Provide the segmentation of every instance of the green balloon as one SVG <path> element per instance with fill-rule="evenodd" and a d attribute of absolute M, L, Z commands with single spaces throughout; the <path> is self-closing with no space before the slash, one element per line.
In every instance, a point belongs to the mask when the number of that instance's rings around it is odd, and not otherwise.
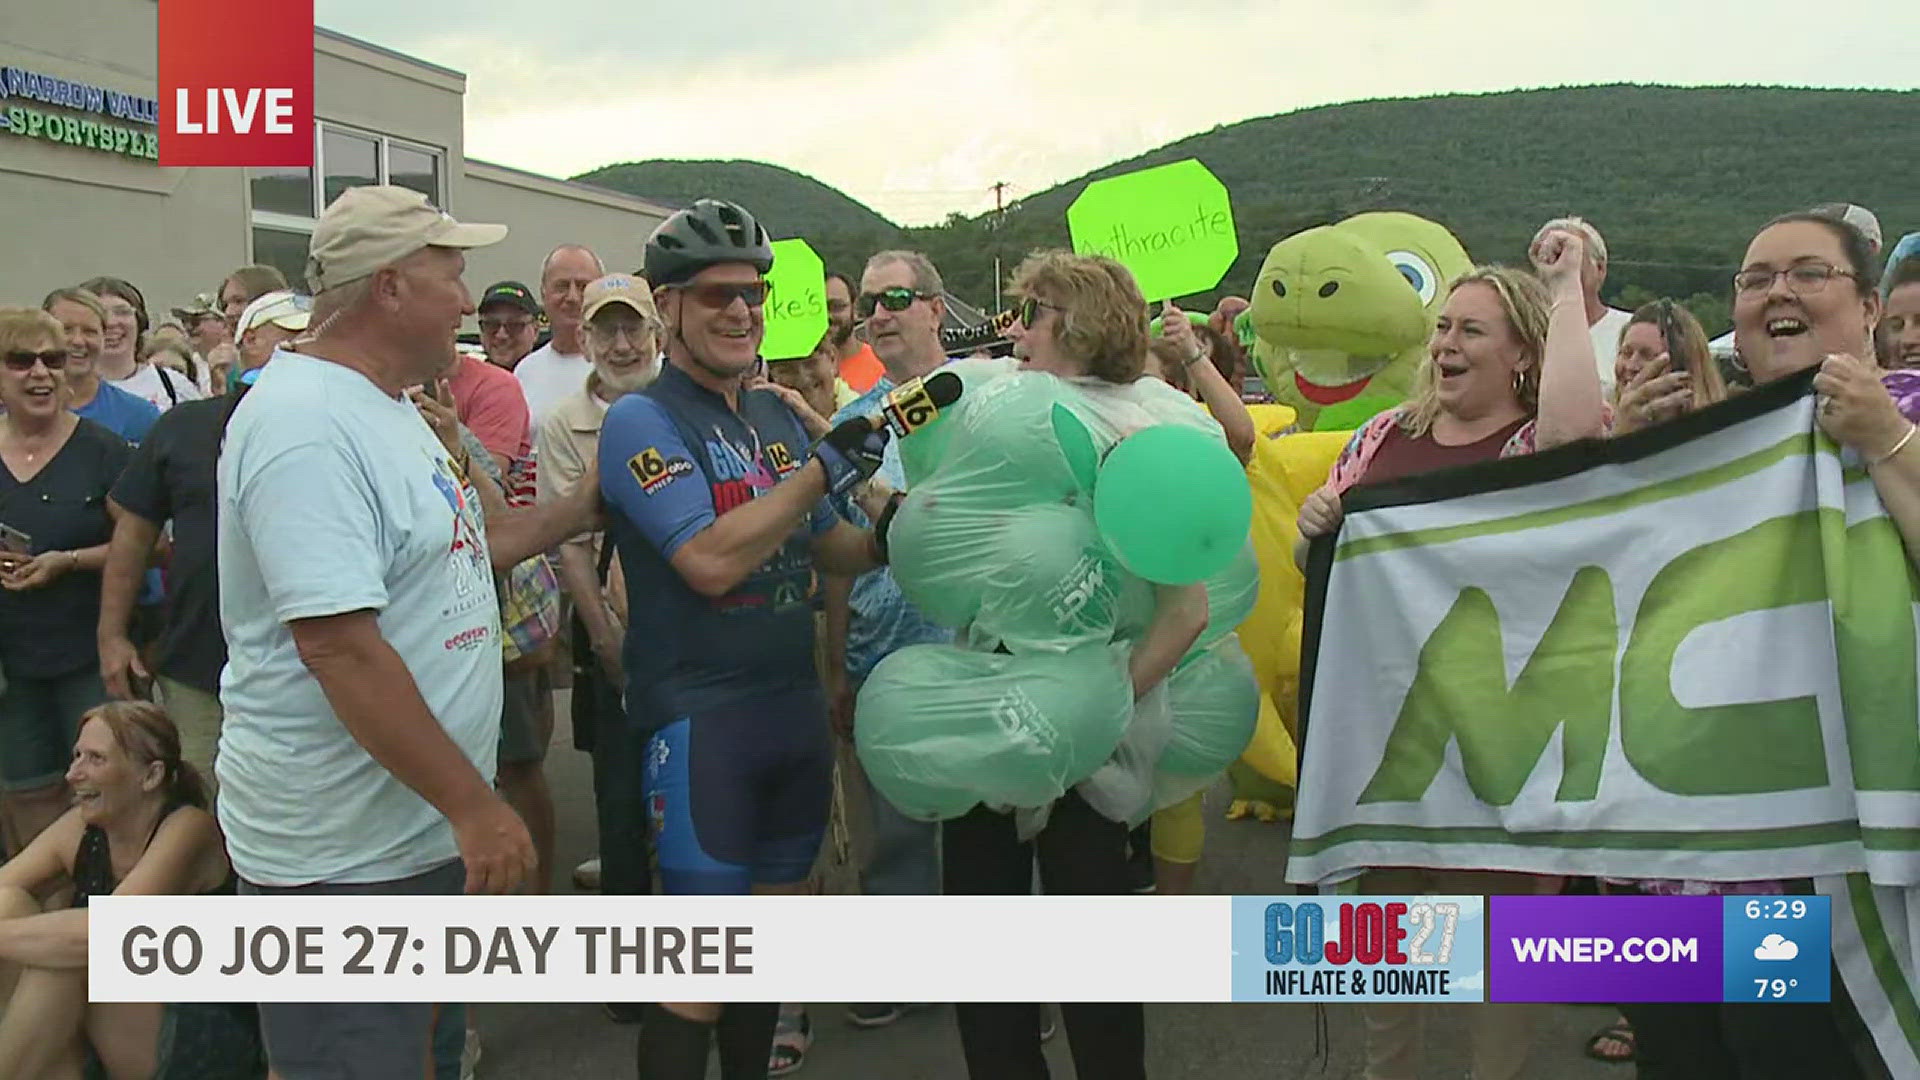
<path fill-rule="evenodd" d="M 1057 440 L 1080 492 L 1091 493 L 1096 482 L 1099 460 L 1092 434 L 1082 420 L 1064 403 L 1057 402 L 1052 406 L 1050 420 Z"/>
<path fill-rule="evenodd" d="M 955 631 L 968 625 L 978 615 L 985 587 L 978 568 L 982 561 L 998 558 L 999 517 L 970 506 L 962 496 L 952 496 L 938 476 L 912 489 L 898 508 L 888 531 L 890 571 L 901 592 L 929 622 Z"/>
<path fill-rule="evenodd" d="M 1154 583 L 1191 584 L 1224 570 L 1247 544 L 1252 512 L 1251 492 L 1240 463 L 1221 441 L 1191 427 L 1163 423 L 1140 431 L 1120 441 L 1102 463 L 1095 489 L 1095 514 L 1101 536 L 1126 569 Z"/>
<path fill-rule="evenodd" d="M 960 816 L 975 806 L 1044 807 L 1099 768 L 1114 749 L 1132 716 L 1132 694 L 1121 652 L 1100 644 L 1067 652 L 1020 655 L 972 652 L 941 644 L 903 647 L 882 660 L 862 686 L 856 705 L 855 744 L 865 774 L 894 807 L 915 820 L 941 820 Z"/>
<path fill-rule="evenodd" d="M 1159 772 L 1188 777 L 1212 777 L 1222 772 L 1241 755 L 1252 738 L 1258 718 L 1261 693 L 1250 662 L 1235 638 L 1223 640 L 1169 677 L 1167 685 L 1173 732 L 1158 765 Z"/>

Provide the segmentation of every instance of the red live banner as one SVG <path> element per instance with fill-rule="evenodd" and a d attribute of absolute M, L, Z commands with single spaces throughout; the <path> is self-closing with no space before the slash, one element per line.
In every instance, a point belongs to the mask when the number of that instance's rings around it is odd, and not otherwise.
<path fill-rule="evenodd" d="M 166 166 L 220 166 L 275 167 L 312 166 L 314 157 L 314 25 L 312 0 L 158 0 L 159 165 Z"/>

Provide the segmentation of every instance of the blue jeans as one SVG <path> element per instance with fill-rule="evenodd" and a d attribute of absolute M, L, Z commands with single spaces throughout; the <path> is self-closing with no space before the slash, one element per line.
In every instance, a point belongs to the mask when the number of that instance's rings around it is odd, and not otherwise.
<path fill-rule="evenodd" d="M 6 688 L 0 695 L 0 766 L 0 791 L 31 791 L 61 784 L 72 758 L 82 713 L 109 700 L 95 662 L 78 670 L 46 678 L 7 671 Z"/>
<path fill-rule="evenodd" d="M 460 1080 L 469 1006 L 462 1004 L 443 1005 L 439 1006 L 439 1014 L 433 1030 L 432 1041 L 434 1080 Z"/>
<path fill-rule="evenodd" d="M 873 834 L 870 856 L 861 871 L 861 889 L 864 895 L 891 896 L 938 895 L 941 891 L 940 860 L 940 825 L 936 822 L 922 822 L 906 817 L 886 799 L 863 773 Z M 856 679 L 853 690 L 858 693 L 859 683 Z"/>

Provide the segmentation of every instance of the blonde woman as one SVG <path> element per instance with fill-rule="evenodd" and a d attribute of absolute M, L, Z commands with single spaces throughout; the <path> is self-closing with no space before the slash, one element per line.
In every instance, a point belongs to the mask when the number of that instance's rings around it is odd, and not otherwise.
<path fill-rule="evenodd" d="M 106 504 L 108 491 L 129 460 L 128 444 L 112 432 L 67 410 L 65 368 L 71 352 L 61 324 L 45 311 L 0 308 L 0 466 L 0 643 L 6 686 L 0 694 L 0 825 L 9 851 L 17 851 L 65 811 L 68 801 L 63 775 L 79 715 L 107 698 L 100 676 L 96 640 L 102 568 L 112 527 Z"/>
<path fill-rule="evenodd" d="M 1586 262 L 1583 241 L 1575 233 L 1552 230 L 1538 239 L 1531 254 L 1540 278 L 1506 267 L 1479 267 L 1454 281 L 1429 343 L 1429 354 L 1408 404 L 1379 415 L 1364 425 L 1337 461 L 1328 482 L 1301 505 L 1297 556 L 1303 563 L 1308 540 L 1336 529 L 1341 521 L 1341 494 L 1356 484 L 1380 482 L 1441 468 L 1526 453 L 1605 433 L 1608 423 L 1581 291 L 1580 269 Z M 1372 894 L 1532 894 L 1557 888 L 1557 879 L 1507 872 L 1380 867 L 1361 878 L 1361 891 Z M 1421 1074 L 1424 1005 L 1364 1005 L 1368 1080 L 1411 1080 Z M 1470 1006 L 1473 1076 L 1478 1080 L 1513 1080 L 1523 1074 L 1532 1034 L 1531 1006 Z"/>

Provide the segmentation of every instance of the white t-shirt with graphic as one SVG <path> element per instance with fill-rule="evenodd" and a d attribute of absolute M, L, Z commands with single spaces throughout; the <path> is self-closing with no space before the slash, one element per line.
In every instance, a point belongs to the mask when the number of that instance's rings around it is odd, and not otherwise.
<path fill-rule="evenodd" d="M 151 363 L 140 363 L 132 375 L 124 379 L 108 380 L 111 384 L 148 402 L 163 413 L 179 402 L 201 399 L 206 396 L 198 386 L 186 376 Z M 174 393 L 170 396 L 166 386 L 171 384 Z"/>
<path fill-rule="evenodd" d="M 457 856 L 447 819 L 374 760 L 343 726 L 295 647 L 289 621 L 366 610 L 376 611 L 381 634 L 404 661 L 428 707 L 483 777 L 494 777 L 502 700 L 501 641 L 497 602 L 478 500 L 412 404 L 388 396 L 362 374 L 325 360 L 280 351 L 233 414 L 218 467 L 220 609 L 230 655 L 220 683 L 224 716 L 218 757 L 219 819 L 236 872 L 253 884 L 368 883 L 416 875 Z"/>
<path fill-rule="evenodd" d="M 538 430 L 542 422 L 560 402 L 582 390 L 592 369 L 591 362 L 582 354 L 562 354 L 550 342 L 523 358 L 512 371 L 521 383 L 530 413 L 532 430 Z"/>

